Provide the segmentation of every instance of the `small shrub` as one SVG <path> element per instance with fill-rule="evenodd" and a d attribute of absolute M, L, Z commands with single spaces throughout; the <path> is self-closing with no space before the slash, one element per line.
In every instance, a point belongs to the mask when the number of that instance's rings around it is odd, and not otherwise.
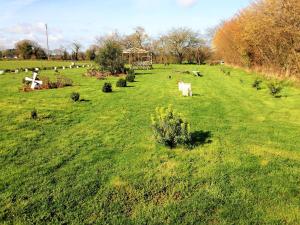
<path fill-rule="evenodd" d="M 74 102 L 75 102 L 79 101 L 80 97 L 80 94 L 76 92 L 73 92 L 70 97 Z"/>
<path fill-rule="evenodd" d="M 126 81 L 129 82 L 134 82 L 135 80 L 135 75 L 128 74 L 126 77 Z"/>
<path fill-rule="evenodd" d="M 270 92 L 271 95 L 275 97 L 279 96 L 278 95 L 282 90 L 283 89 L 280 83 L 272 83 L 268 85 Z"/>
<path fill-rule="evenodd" d="M 35 119 L 33 120 L 37 119 L 38 116 L 37 111 L 38 110 L 34 109 L 31 111 L 31 119 Z"/>
<path fill-rule="evenodd" d="M 117 81 L 116 86 L 119 87 L 126 87 L 127 85 L 127 83 L 125 79 L 121 78 Z"/>
<path fill-rule="evenodd" d="M 180 114 L 174 113 L 173 109 L 170 105 L 168 108 L 157 108 L 156 113 L 152 118 L 152 126 L 155 138 L 156 138 L 157 142 L 169 147 L 172 148 L 176 147 L 178 145 L 189 145 L 191 142 L 191 138 L 190 127 L 189 123 L 182 119 Z"/>
<path fill-rule="evenodd" d="M 112 92 L 112 87 L 111 83 L 104 83 L 103 88 L 102 86 L 102 90 L 105 94 L 106 93 Z"/>
<path fill-rule="evenodd" d="M 127 71 L 127 75 L 135 75 L 135 70 L 133 69 L 128 69 Z"/>
<path fill-rule="evenodd" d="M 261 80 L 257 79 L 256 79 L 252 85 L 252 87 L 257 89 L 258 90 L 262 89 L 261 88 L 261 86 L 260 86 L 262 82 Z"/>

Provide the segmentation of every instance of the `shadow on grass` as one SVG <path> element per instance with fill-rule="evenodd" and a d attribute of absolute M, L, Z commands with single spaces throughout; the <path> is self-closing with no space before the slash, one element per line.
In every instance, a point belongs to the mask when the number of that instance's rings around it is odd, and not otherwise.
<path fill-rule="evenodd" d="M 84 99 L 80 99 L 80 102 L 90 102 L 91 100 Z"/>
<path fill-rule="evenodd" d="M 212 143 L 211 137 L 212 139 L 212 133 L 209 131 L 196 131 L 192 133 L 191 134 L 191 146 L 194 147 L 201 146 L 203 145 Z"/>

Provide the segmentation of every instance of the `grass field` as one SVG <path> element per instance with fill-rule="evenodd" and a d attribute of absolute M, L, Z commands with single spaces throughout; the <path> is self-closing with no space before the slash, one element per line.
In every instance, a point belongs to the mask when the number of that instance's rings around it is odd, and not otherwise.
<path fill-rule="evenodd" d="M 51 60 L 52 61 L 44 60 L 0 60 L 0 70 L 10 70 L 30 68 L 34 68 L 39 67 L 37 68 L 50 67 L 56 67 L 67 66 L 71 65 L 72 62 L 70 61 L 65 61 L 57 60 L 59 61 Z M 90 63 L 87 61 L 80 61 L 76 63 L 79 65 Z"/>
<path fill-rule="evenodd" d="M 75 86 L 67 88 L 37 91 L 26 93 L 17 91 L 25 74 L 7 74 L 0 76 L 0 121 L 0 224 L 149 224 L 300 224 L 300 89 L 290 86 L 285 87 L 280 98 L 275 98 L 270 95 L 264 79 L 262 90 L 258 91 L 251 87 L 256 76 L 237 69 L 232 70 L 231 76 L 224 76 L 219 67 L 199 66 L 180 66 L 174 65 L 167 67 L 156 65 L 154 70 L 141 72 L 137 76 L 137 81 L 126 88 L 114 88 L 114 92 L 105 94 L 100 91 L 104 82 L 93 78 L 83 77 L 84 69 L 67 70 L 61 73 L 73 79 Z M 167 106 L 171 103 L 175 110 L 182 113 L 190 122 L 192 131 L 202 135 L 202 144 L 191 150 L 180 148 L 172 150 L 155 143 L 152 133 L 150 116 L 158 106 Z M 192 83 L 194 96 L 190 98 L 181 97 L 176 84 L 180 80 Z M 72 91 L 79 91 L 84 101 L 72 103 L 69 98 Z M 204 76 L 199 78 L 178 72 L 187 70 L 200 70 Z M 39 117 L 36 121 L 30 120 L 30 113 L 33 108 L 37 109 Z M 53 71 L 42 71 L 43 75 L 53 76 Z M 110 78 L 114 83 L 117 78 Z"/>

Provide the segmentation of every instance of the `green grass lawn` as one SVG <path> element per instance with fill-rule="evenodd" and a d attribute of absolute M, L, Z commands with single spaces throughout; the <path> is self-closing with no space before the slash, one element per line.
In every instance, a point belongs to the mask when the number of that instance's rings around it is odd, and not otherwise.
<path fill-rule="evenodd" d="M 219 67 L 199 66 L 165 66 L 157 65 L 153 71 L 138 72 L 137 81 L 126 88 L 115 88 L 116 77 L 108 80 L 114 83 L 113 93 L 102 93 L 101 89 L 104 81 L 82 76 L 84 69 L 67 70 L 61 73 L 73 79 L 74 87 L 30 92 L 26 93 L 18 91 L 25 73 L 0 75 L 0 88 L 0 224 L 192 224 L 300 224 L 300 89 L 287 85 L 283 90 L 281 99 L 270 96 L 267 86 L 268 82 L 264 80 L 262 90 L 258 91 L 251 86 L 256 77 L 241 70 L 233 69 L 230 76 L 224 76 Z M 181 113 L 190 121 L 192 132 L 206 133 L 206 139 L 202 144 L 191 150 L 180 148 L 172 150 L 155 143 L 152 132 L 150 117 L 156 107 L 172 105 L 176 111 Z M 194 96 L 190 98 L 180 96 L 177 85 L 179 80 L 192 83 Z M 78 91 L 86 101 L 71 103 L 69 96 L 74 91 Z M 200 70 L 204 76 L 197 78 L 192 75 L 174 72 Z M 39 117 L 36 121 L 30 120 L 30 113 L 33 108 L 37 109 Z M 53 71 L 42 71 L 42 75 L 53 76 Z"/>
<path fill-rule="evenodd" d="M 33 68 L 37 67 L 41 68 L 46 67 L 56 67 L 67 66 L 71 65 L 72 62 L 70 61 L 66 61 L 56 60 L 58 61 L 53 60 L 47 61 L 49 60 L 0 60 L 0 70 L 13 70 L 18 69 Z M 77 64 L 80 65 L 90 63 L 89 61 L 78 61 Z"/>

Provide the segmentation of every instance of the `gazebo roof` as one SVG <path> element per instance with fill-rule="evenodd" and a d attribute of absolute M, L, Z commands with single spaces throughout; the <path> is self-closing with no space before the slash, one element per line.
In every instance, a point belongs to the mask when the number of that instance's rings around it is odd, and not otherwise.
<path fill-rule="evenodd" d="M 149 51 L 139 48 L 133 47 L 135 48 L 131 48 L 124 50 L 123 49 L 123 54 L 129 54 L 133 53 L 138 54 L 145 54 L 149 53 Z"/>

